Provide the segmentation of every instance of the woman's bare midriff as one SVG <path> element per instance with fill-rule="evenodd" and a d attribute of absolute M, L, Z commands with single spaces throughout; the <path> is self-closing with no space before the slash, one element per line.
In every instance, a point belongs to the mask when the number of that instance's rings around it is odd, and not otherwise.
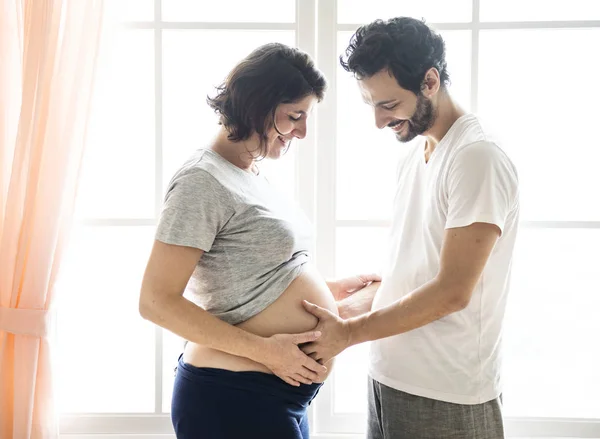
<path fill-rule="evenodd" d="M 305 311 L 302 305 L 302 300 L 306 300 L 331 311 L 337 314 L 337 307 L 329 289 L 323 279 L 314 268 L 309 266 L 289 286 L 274 303 L 255 316 L 236 326 L 249 332 L 265 337 L 277 334 L 289 334 L 306 332 L 315 328 L 318 322 L 317 318 Z M 190 342 L 186 346 L 183 358 L 185 362 L 197 367 L 206 367 L 217 368 L 235 371 L 256 371 L 272 373 L 267 367 L 250 359 L 233 355 Z M 333 364 L 333 360 L 326 364 L 330 374 Z"/>

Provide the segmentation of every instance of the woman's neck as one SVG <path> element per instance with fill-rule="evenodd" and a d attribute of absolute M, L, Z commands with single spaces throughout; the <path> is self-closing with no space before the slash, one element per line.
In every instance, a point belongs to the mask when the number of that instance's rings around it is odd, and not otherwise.
<path fill-rule="evenodd" d="M 244 141 L 234 142 L 228 138 L 229 132 L 222 126 L 212 143 L 210 149 L 217 153 L 222 157 L 243 170 L 249 172 L 255 173 L 256 167 L 256 158 L 251 152 L 260 150 L 258 143 L 254 139 L 255 135 Z"/>

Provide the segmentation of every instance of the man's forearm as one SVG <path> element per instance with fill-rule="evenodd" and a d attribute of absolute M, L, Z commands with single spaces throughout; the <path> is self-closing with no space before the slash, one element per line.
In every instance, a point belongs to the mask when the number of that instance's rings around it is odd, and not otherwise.
<path fill-rule="evenodd" d="M 372 341 L 406 332 L 423 326 L 462 309 L 467 305 L 463 301 L 454 299 L 455 295 L 436 280 L 432 280 L 401 299 L 386 307 L 348 320 L 350 331 L 350 346 L 368 341 Z"/>
<path fill-rule="evenodd" d="M 339 315 L 342 319 L 348 319 L 362 315 L 371 311 L 372 302 L 381 282 L 373 282 L 373 283 L 354 294 L 338 302 L 337 303 Z"/>

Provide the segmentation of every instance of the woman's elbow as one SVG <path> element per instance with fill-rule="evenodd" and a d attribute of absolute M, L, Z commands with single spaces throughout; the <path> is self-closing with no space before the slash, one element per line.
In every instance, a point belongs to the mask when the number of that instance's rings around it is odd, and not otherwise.
<path fill-rule="evenodd" d="M 149 291 L 143 288 L 142 288 L 139 299 L 138 310 L 140 315 L 143 319 L 155 322 L 156 319 L 157 303 L 155 296 Z"/>

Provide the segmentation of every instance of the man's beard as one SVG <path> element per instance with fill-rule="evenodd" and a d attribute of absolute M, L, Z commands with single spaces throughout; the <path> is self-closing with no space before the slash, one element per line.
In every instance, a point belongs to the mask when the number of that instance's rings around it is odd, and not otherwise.
<path fill-rule="evenodd" d="M 417 136 L 422 134 L 431 128 L 435 120 L 435 112 L 431 100 L 426 98 L 421 92 L 417 97 L 416 109 L 412 117 L 405 122 L 406 128 L 402 128 L 403 132 L 396 133 L 396 136 L 399 141 L 404 143 L 412 140 Z"/>

